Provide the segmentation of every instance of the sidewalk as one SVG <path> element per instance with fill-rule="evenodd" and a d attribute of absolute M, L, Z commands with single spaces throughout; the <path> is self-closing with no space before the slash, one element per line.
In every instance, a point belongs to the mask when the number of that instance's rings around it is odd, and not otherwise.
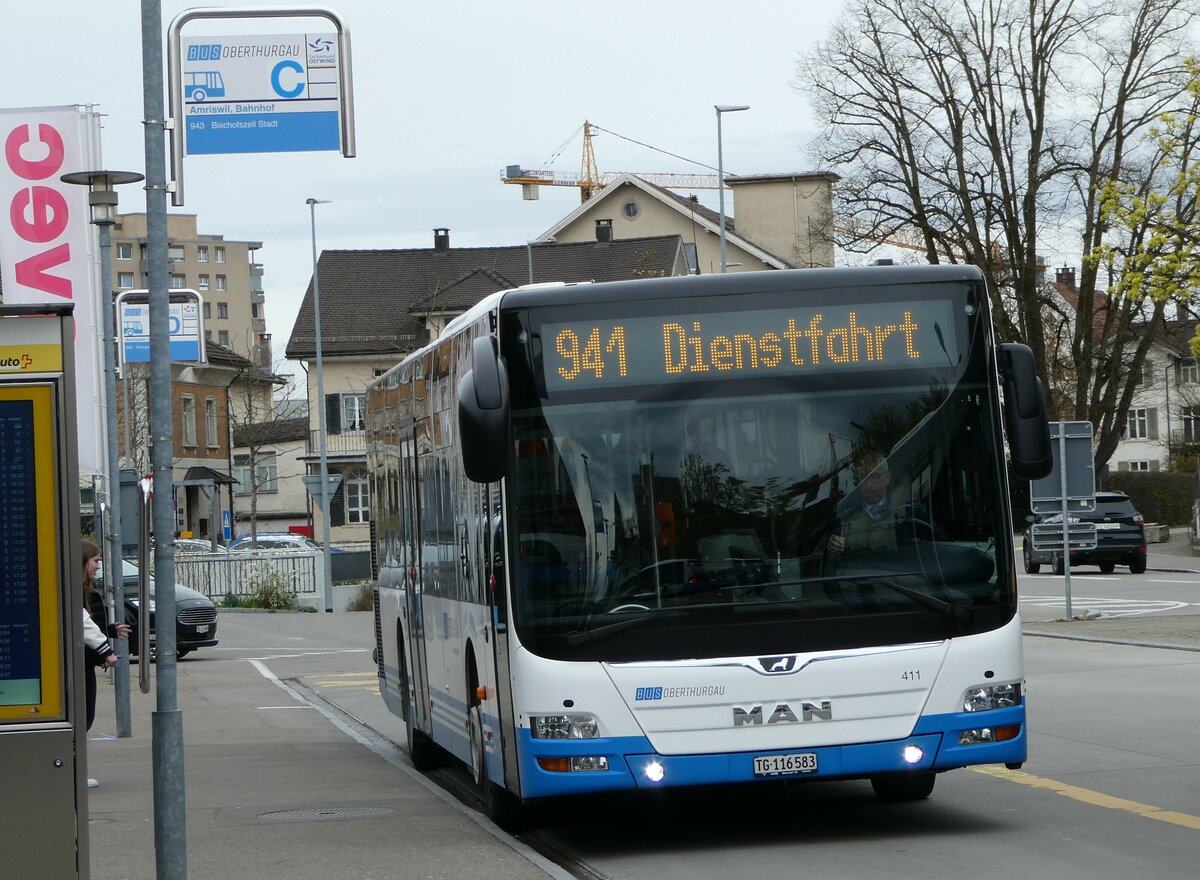
<path fill-rule="evenodd" d="M 479 874 L 482 865 L 495 880 L 547 880 L 535 854 L 514 849 L 494 834 L 489 823 L 412 770 L 406 755 L 386 742 L 362 743 L 324 714 L 292 696 L 303 688 L 284 689 L 261 673 L 250 658 L 267 657 L 261 664 L 278 673 L 290 662 L 298 682 L 297 660 L 275 660 L 300 646 L 309 649 L 311 666 L 363 679 L 373 668 L 362 638 L 370 636 L 370 615 L 263 614 L 222 615 L 219 624 L 220 647 L 202 650 L 177 664 L 178 703 L 184 726 L 187 876 L 191 878 L 255 878 L 259 880 L 329 880 L 333 878 L 459 878 Z M 96 880 L 152 880 L 156 875 L 151 721 L 156 695 L 154 680 L 147 696 L 138 691 L 136 664 L 131 667 L 133 737 L 115 739 L 114 692 L 104 677 L 100 683 L 97 719 L 88 740 L 88 774 L 101 782 L 89 792 L 91 875 Z M 330 631 L 348 629 L 342 619 L 358 617 L 351 635 L 332 637 Z M 549 874 L 566 876 L 551 864 Z"/>

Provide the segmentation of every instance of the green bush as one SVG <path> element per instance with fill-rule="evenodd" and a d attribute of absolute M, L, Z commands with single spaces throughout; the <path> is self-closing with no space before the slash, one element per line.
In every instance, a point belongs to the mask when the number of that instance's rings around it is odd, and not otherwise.
<path fill-rule="evenodd" d="M 362 611 L 372 611 L 374 607 L 373 589 L 370 583 L 362 584 L 352 600 L 347 604 L 347 611 L 361 612 Z"/>
<path fill-rule="evenodd" d="M 251 569 L 249 581 L 249 589 L 246 595 L 240 598 L 239 603 L 240 607 L 251 607 L 272 610 L 291 610 L 296 606 L 294 574 L 286 574 L 264 563 L 260 563 Z"/>
<path fill-rule="evenodd" d="M 1196 495 L 1196 485 L 1197 479 L 1195 474 L 1159 471 L 1155 472 L 1110 472 L 1105 479 L 1103 488 L 1126 492 L 1145 521 L 1175 526 L 1190 524 L 1193 500 Z"/>

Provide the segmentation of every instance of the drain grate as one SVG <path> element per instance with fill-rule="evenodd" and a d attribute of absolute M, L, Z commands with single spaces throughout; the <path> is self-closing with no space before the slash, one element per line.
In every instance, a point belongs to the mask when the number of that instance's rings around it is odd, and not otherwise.
<path fill-rule="evenodd" d="M 315 808 L 274 811 L 258 814 L 257 819 L 266 822 L 278 823 L 341 820 L 367 818 L 375 818 L 393 814 L 396 810 L 385 807 L 348 807 L 346 808 Z"/>

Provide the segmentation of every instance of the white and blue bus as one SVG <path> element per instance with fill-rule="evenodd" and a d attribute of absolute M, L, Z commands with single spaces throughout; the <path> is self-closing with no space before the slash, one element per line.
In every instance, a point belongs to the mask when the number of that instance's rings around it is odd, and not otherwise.
<path fill-rule="evenodd" d="M 367 394 L 368 446 L 377 583 L 375 601 L 378 674 L 384 702 L 406 722 L 411 761 L 422 770 L 454 755 L 471 769 L 483 804 L 502 825 L 517 821 L 522 802 L 594 792 L 790 779 L 867 778 L 884 800 L 928 797 L 938 772 L 980 763 L 1020 767 L 1027 754 L 1026 709 L 1007 470 L 1027 479 L 1048 473 L 1051 461 L 1043 392 L 1028 347 L 994 343 L 983 276 L 968 266 L 881 267 L 784 271 L 519 288 L 491 295 L 374 383 Z M 883 524 L 865 544 L 846 529 L 884 483 Z"/>

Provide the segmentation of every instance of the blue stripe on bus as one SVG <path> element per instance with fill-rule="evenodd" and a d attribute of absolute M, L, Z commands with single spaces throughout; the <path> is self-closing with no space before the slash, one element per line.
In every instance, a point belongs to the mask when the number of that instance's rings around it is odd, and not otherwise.
<path fill-rule="evenodd" d="M 623 789 L 752 782 L 754 756 L 812 751 L 817 755 L 819 771 L 812 774 L 799 774 L 785 778 L 811 778 L 862 777 L 885 773 L 949 769 L 973 765 L 1023 762 L 1028 754 L 1024 706 L 981 713 L 956 713 L 922 717 L 911 736 L 893 741 L 838 746 L 700 755 L 658 755 L 644 736 L 613 737 L 588 740 L 534 740 L 528 728 L 518 730 L 518 750 L 523 798 L 534 798 Z M 537 763 L 537 757 L 584 757 L 601 756 L 608 758 L 608 771 L 548 772 Z M 959 746 L 959 733 L 965 729 L 1020 724 L 1019 736 L 1004 742 Z M 915 766 L 906 762 L 901 753 L 908 744 L 921 746 L 925 755 Z M 645 774 L 646 767 L 655 761 L 662 766 L 664 773 L 661 783 L 650 783 Z"/>

